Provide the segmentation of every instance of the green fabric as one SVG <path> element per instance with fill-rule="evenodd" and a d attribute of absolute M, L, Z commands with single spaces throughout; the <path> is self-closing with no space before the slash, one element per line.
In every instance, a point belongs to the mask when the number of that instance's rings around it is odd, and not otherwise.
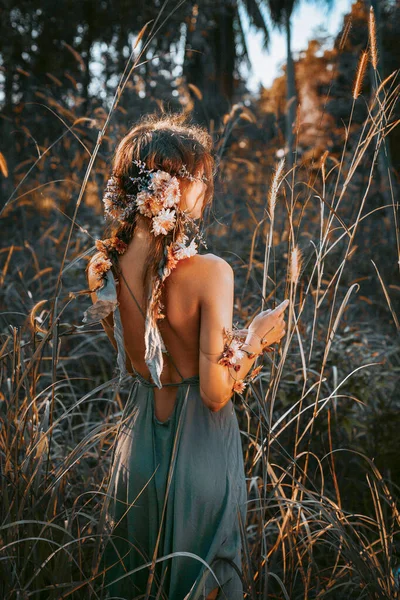
<path fill-rule="evenodd" d="M 120 430 L 114 456 L 114 481 L 111 491 L 110 517 L 114 522 L 114 529 L 104 555 L 105 565 L 109 566 L 118 560 L 117 550 L 124 560 L 108 571 L 106 578 L 112 598 L 133 599 L 145 594 L 149 571 L 147 567 L 114 583 L 110 583 L 125 573 L 151 561 L 159 531 L 169 472 L 175 442 L 175 457 L 157 558 L 176 552 L 188 552 L 202 558 L 211 566 L 221 586 L 218 598 L 243 600 L 243 590 L 240 578 L 229 561 L 233 561 L 241 571 L 241 542 L 237 508 L 244 523 L 246 507 L 246 488 L 240 434 L 236 415 L 231 401 L 219 412 L 211 412 L 203 403 L 200 396 L 198 378 L 184 379 L 178 387 L 176 403 L 172 414 L 164 424 L 155 417 L 153 388 L 140 376 L 132 385 L 131 392 L 122 417 L 125 422 Z M 197 558 L 179 556 L 156 563 L 155 576 L 159 583 L 164 573 L 162 597 L 172 600 L 183 600 L 190 591 L 188 600 L 203 599 L 219 584 Z M 149 598 L 156 598 L 158 585 L 154 583 Z"/>
<path fill-rule="evenodd" d="M 243 587 L 237 571 L 241 572 L 241 541 L 239 519 L 245 524 L 247 492 L 239 427 L 233 404 L 231 400 L 219 412 L 211 412 L 201 400 L 198 376 L 182 379 L 178 386 L 174 411 L 165 423 L 155 417 L 154 402 L 154 385 L 137 372 L 129 382 L 130 386 L 115 444 L 110 476 L 108 518 L 108 525 L 111 531 L 102 559 L 102 568 L 106 568 L 105 587 L 113 600 L 129 600 L 145 598 L 149 567 L 139 568 L 152 560 L 157 539 L 162 523 L 157 559 L 173 553 L 189 553 L 196 556 L 175 556 L 156 563 L 153 583 L 149 597 L 171 600 L 204 600 L 213 589 L 220 586 L 218 599 L 243 600 Z M 118 339 L 122 339 L 122 327 L 118 306 L 113 306 L 115 328 Z M 170 483 L 163 522 L 162 515 L 170 474 Z M 200 558 L 210 566 L 218 580 L 214 578 Z M 118 345 L 118 353 L 120 360 L 124 350 Z M 157 597 L 161 580 L 163 589 Z M 129 575 L 125 574 L 135 569 L 140 569 Z"/>

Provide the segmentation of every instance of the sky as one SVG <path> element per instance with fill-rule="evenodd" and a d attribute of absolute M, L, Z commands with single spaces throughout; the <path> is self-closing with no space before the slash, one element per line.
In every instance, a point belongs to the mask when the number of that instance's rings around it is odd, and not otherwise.
<path fill-rule="evenodd" d="M 280 73 L 280 67 L 286 63 L 286 44 L 284 34 L 269 25 L 270 37 L 270 44 L 268 52 L 262 49 L 262 33 L 250 27 L 244 11 L 240 12 L 247 39 L 247 47 L 252 65 L 252 71 L 248 75 L 248 88 L 256 94 L 259 90 L 260 83 L 266 88 L 270 87 L 273 81 Z M 327 11 L 322 2 L 300 2 L 292 17 L 292 48 L 294 53 L 307 48 L 308 41 L 314 37 L 316 31 L 322 29 L 324 35 L 336 35 L 340 29 L 343 21 L 343 16 L 350 11 L 352 0 L 333 0 L 331 11 Z M 268 23 L 268 13 L 266 19 Z"/>

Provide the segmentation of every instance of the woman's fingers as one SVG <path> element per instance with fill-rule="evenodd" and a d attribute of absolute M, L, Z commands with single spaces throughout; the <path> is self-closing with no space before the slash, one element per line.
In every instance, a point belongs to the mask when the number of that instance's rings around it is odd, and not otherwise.
<path fill-rule="evenodd" d="M 286 299 L 280 303 L 272 312 L 278 315 L 279 315 L 283 314 L 289 303 L 289 299 Z"/>

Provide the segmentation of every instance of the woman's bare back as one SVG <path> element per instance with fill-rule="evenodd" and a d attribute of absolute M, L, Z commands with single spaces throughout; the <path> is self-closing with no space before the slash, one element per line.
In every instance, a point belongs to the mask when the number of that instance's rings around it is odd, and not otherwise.
<path fill-rule="evenodd" d="M 165 318 L 159 321 L 158 326 L 166 347 L 173 360 L 164 353 L 164 367 L 161 377 L 161 384 L 179 384 L 182 378 L 199 377 L 201 399 L 210 410 L 221 410 L 232 396 L 232 377 L 228 369 L 220 365 L 218 361 L 224 348 L 223 335 L 224 329 L 231 329 L 234 297 L 234 280 L 232 267 L 223 259 L 211 253 L 207 253 L 180 260 L 164 282 L 163 297 Z M 133 374 L 132 367 L 146 379 L 150 381 L 150 373 L 144 359 L 145 353 L 145 317 L 133 298 L 144 309 L 143 271 L 149 250 L 149 232 L 138 229 L 135 233 L 127 249 L 119 259 L 122 275 L 118 279 L 117 294 L 124 333 L 124 339 L 127 358 L 126 367 Z M 154 388 L 155 415 L 161 421 L 165 421 L 172 413 L 178 388 L 174 386 Z M 101 323 L 115 348 L 116 344 L 113 332 L 113 316 L 111 312 Z M 95 290 L 99 277 L 89 264 L 88 273 L 89 287 Z M 97 295 L 93 291 L 92 300 L 96 303 Z"/>
<path fill-rule="evenodd" d="M 158 322 L 159 329 L 166 347 L 181 375 L 174 366 L 168 355 L 164 353 L 164 367 L 161 377 L 161 383 L 179 383 L 181 379 L 199 374 L 199 349 L 200 315 L 199 297 L 197 291 L 198 283 L 194 275 L 197 262 L 202 259 L 197 255 L 188 259 L 180 261 L 165 282 L 163 294 L 164 312 L 166 317 Z M 126 352 L 133 366 L 141 375 L 150 380 L 150 373 L 144 359 L 145 350 L 144 335 L 145 320 L 127 286 L 127 284 L 144 310 L 143 270 L 148 251 L 148 239 L 139 233 L 133 237 L 126 252 L 120 258 L 119 263 L 124 277 L 119 277 L 118 294 L 119 305 L 124 334 Z M 155 411 L 156 417 L 161 421 L 165 421 L 173 411 L 177 387 L 164 387 L 160 389 L 154 387 Z"/>

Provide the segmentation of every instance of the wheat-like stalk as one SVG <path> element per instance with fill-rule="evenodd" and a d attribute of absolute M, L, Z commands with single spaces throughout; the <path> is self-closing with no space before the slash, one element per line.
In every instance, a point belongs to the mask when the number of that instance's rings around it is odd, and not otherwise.
<path fill-rule="evenodd" d="M 276 205 L 277 197 L 278 192 L 282 178 L 284 165 L 285 163 L 285 158 L 282 158 L 278 164 L 272 182 L 268 199 L 268 204 L 270 215 L 271 220 L 273 220 Z"/>
<path fill-rule="evenodd" d="M 372 5 L 370 9 L 369 20 L 369 43 L 371 62 L 375 70 L 377 69 L 378 57 L 377 49 L 376 32 L 376 23 L 374 11 Z"/>
<path fill-rule="evenodd" d="M 291 253 L 290 268 L 290 280 L 292 284 L 296 285 L 298 282 L 302 264 L 302 257 L 301 252 L 297 244 L 293 249 Z"/>
<path fill-rule="evenodd" d="M 368 51 L 363 51 L 358 64 L 357 73 L 353 90 L 353 99 L 357 99 L 361 91 L 363 81 L 365 76 L 366 68 L 368 60 Z"/>
<path fill-rule="evenodd" d="M 339 51 L 342 51 L 344 47 L 347 40 L 348 35 L 352 26 L 352 21 L 351 17 L 349 17 L 344 28 L 343 33 L 340 40 L 339 47 Z"/>

